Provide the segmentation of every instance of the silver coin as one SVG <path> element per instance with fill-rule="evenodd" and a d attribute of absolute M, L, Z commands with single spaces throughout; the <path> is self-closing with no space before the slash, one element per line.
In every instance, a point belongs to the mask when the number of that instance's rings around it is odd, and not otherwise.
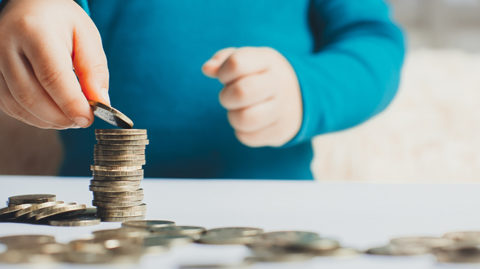
<path fill-rule="evenodd" d="M 93 111 L 94 115 L 101 119 L 110 124 L 121 128 L 130 129 L 133 127 L 133 121 L 125 115 L 116 109 L 107 105 L 89 99 L 89 103 Z"/>
<path fill-rule="evenodd" d="M 143 177 L 144 176 L 144 172 L 143 169 L 139 169 L 141 170 L 127 171 L 107 171 L 93 170 L 92 173 L 94 177 L 98 176 L 105 177 L 135 177 L 139 176 Z"/>

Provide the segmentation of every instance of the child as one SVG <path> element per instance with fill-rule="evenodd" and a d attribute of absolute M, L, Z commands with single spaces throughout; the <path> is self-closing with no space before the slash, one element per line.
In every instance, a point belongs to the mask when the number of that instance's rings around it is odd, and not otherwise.
<path fill-rule="evenodd" d="M 133 119 L 135 127 L 148 129 L 150 144 L 147 148 L 146 176 L 155 177 L 299 179 L 311 179 L 310 164 L 313 154 L 311 140 L 315 135 L 338 131 L 357 125 L 383 110 L 393 98 L 397 88 L 404 55 L 403 33 L 391 22 L 387 5 L 381 0 L 245 0 L 127 1 L 107 0 L 95 1 L 43 0 L 13 0 L 3 3 L 0 21 L 0 108 L 10 116 L 40 128 L 68 129 L 89 127 L 94 120 L 87 98 L 111 104 Z M 65 157 L 61 175 L 88 176 L 94 142 L 93 128 L 111 128 L 97 120 L 92 128 L 62 131 Z"/>

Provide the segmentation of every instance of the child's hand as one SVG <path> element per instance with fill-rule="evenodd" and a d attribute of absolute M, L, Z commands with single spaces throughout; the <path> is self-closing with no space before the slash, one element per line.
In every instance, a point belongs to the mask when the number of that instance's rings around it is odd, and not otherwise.
<path fill-rule="evenodd" d="M 88 127 L 93 120 L 93 115 L 86 98 L 108 103 L 108 72 L 106 59 L 99 34 L 94 24 L 85 12 L 74 1 L 58 0 L 11 0 L 0 13 L 0 109 L 7 114 L 28 124 L 42 128 L 50 128 L 61 129 L 75 127 Z"/>
<path fill-rule="evenodd" d="M 228 120 L 235 130 L 237 138 L 244 144 L 252 147 L 271 146 L 282 146 L 294 137 L 300 129 L 303 112 L 301 95 L 297 77 L 290 63 L 278 52 L 270 48 L 260 48 L 247 47 L 239 49 L 227 48 L 218 52 L 201 68 L 207 76 L 218 78 L 221 83 L 225 85 L 224 89 L 220 92 L 220 102 L 228 111 Z"/>

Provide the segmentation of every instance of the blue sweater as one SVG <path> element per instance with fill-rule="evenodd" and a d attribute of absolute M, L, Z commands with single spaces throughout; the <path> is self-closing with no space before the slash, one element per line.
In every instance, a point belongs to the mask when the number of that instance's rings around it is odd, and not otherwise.
<path fill-rule="evenodd" d="M 192 0 L 174 1 L 158 0 L 128 1 L 108 0 L 92 1 L 87 2 L 91 15 L 102 36 L 111 74 L 110 93 L 112 105 L 132 118 L 136 128 L 147 128 L 150 144 L 147 148 L 147 162 L 145 173 L 147 177 L 274 179 L 311 179 L 310 163 L 313 156 L 311 140 L 316 135 L 343 130 L 361 123 L 383 110 L 393 98 L 398 87 L 400 72 L 404 57 L 404 43 L 402 32 L 392 23 L 387 5 L 381 0 Z M 267 46 L 276 49 L 288 59 L 296 71 L 301 86 L 304 108 L 303 124 L 297 136 L 282 148 L 267 147 L 254 149 L 242 145 L 235 137 L 226 117 L 226 113 L 217 100 L 222 84 L 206 77 L 200 71 L 202 64 L 218 50 L 229 46 Z M 94 128 L 111 128 L 98 119 L 90 129 L 61 131 L 65 155 L 61 175 L 86 176 L 90 174 L 89 165 L 93 162 Z"/>

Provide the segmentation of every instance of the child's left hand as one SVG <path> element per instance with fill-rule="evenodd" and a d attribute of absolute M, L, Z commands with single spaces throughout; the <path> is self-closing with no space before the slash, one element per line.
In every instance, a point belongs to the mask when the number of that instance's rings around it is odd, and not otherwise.
<path fill-rule="evenodd" d="M 286 58 L 272 48 L 265 48 L 245 47 L 240 49 L 229 48 L 218 51 L 214 56 L 203 65 L 202 69 L 205 75 L 216 78 L 224 85 L 224 89 L 219 93 L 220 104 L 228 110 L 228 119 L 233 128 L 238 139 L 244 144 L 251 147 L 273 146 L 278 147 L 283 145 L 292 139 L 298 132 L 302 123 L 303 111 L 302 100 L 299 83 L 295 72 Z"/>

